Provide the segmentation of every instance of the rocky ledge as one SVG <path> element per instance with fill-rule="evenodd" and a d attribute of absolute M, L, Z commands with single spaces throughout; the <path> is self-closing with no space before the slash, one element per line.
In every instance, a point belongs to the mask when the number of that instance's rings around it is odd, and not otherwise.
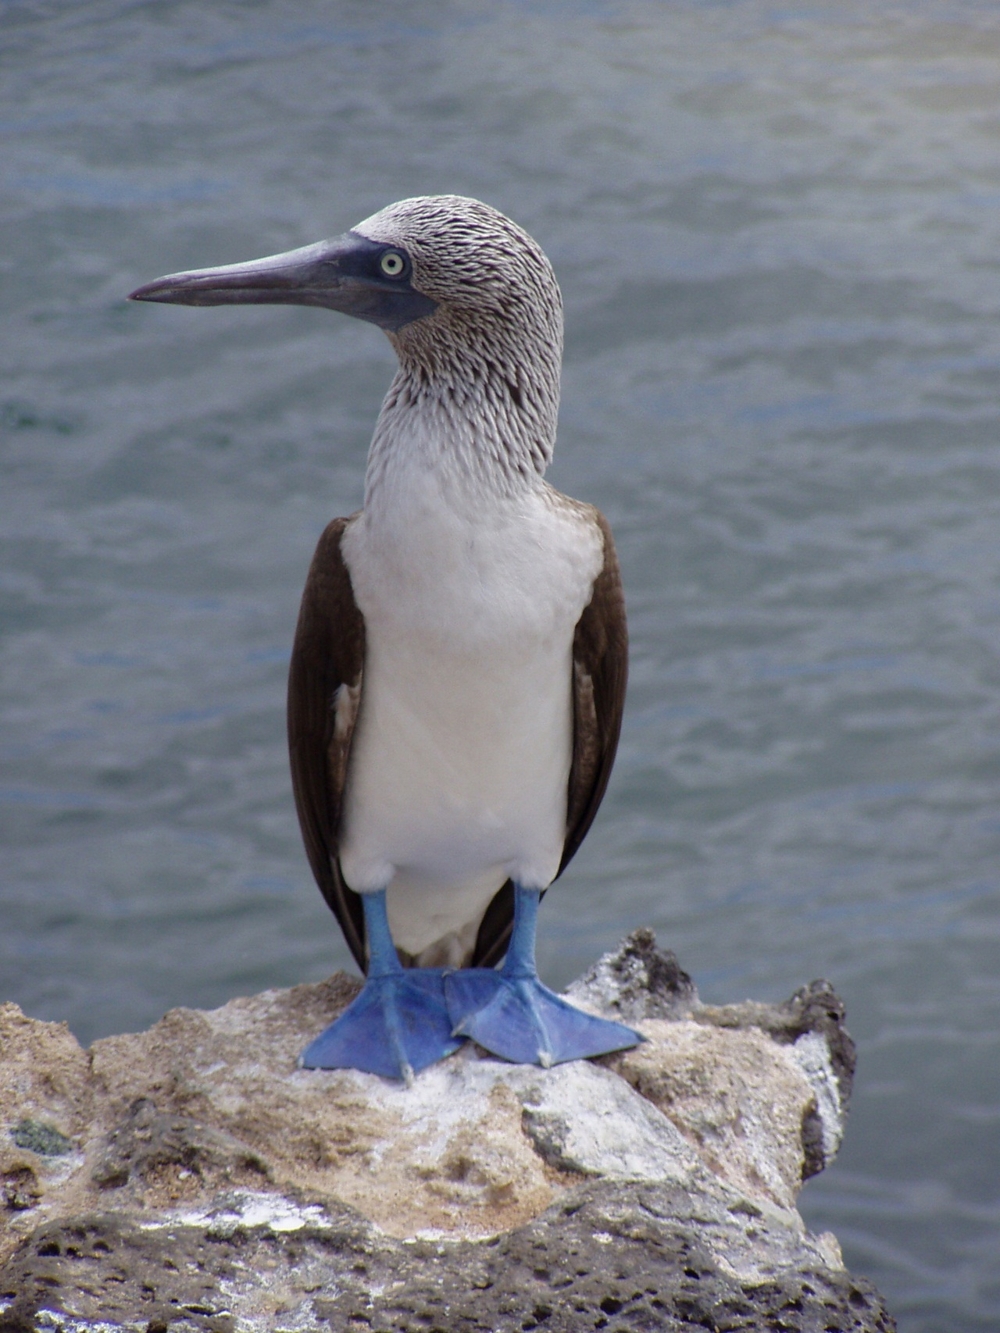
<path fill-rule="evenodd" d="M 845 1271 L 835 1236 L 808 1234 L 794 1204 L 801 1182 L 833 1160 L 842 1136 L 855 1060 L 840 1001 L 826 982 L 813 982 L 783 1004 L 703 1005 L 673 955 L 658 951 L 651 931 L 638 931 L 570 989 L 578 1004 L 640 1026 L 649 1040 L 633 1052 L 544 1070 L 506 1065 L 469 1046 L 402 1087 L 362 1073 L 297 1070 L 296 1053 L 354 996 L 359 983 L 346 976 L 233 1001 L 216 1011 L 173 1010 L 147 1032 L 106 1038 L 84 1052 L 65 1025 L 31 1020 L 12 1004 L 0 1006 L 0 1162 L 4 1209 L 0 1240 L 0 1330 L 257 1331 L 333 1329 L 373 1333 L 491 1333 L 665 1330 L 892 1330 L 895 1326 L 872 1284 Z"/>

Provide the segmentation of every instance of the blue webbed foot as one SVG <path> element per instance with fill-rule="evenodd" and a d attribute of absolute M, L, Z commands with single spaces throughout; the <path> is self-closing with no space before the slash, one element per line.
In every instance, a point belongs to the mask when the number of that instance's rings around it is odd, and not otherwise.
<path fill-rule="evenodd" d="M 403 968 L 394 947 L 388 921 L 385 889 L 364 894 L 363 899 L 369 961 L 368 978 L 362 991 L 341 1015 L 304 1050 L 298 1060 L 301 1067 L 330 1069 L 351 1068 L 410 1083 L 415 1073 L 460 1048 L 463 1038 L 454 1036 L 447 1006 L 441 969 Z"/>
<path fill-rule="evenodd" d="M 645 1039 L 626 1026 L 582 1012 L 543 985 L 536 976 L 509 976 L 491 969 L 466 969 L 446 975 L 445 990 L 456 1036 L 469 1037 L 493 1054 L 515 1063 L 550 1065 L 630 1048 Z"/>
<path fill-rule="evenodd" d="M 351 1068 L 410 1082 L 416 1072 L 459 1049 L 464 1039 L 452 1035 L 453 1026 L 446 1003 L 441 969 L 401 969 L 385 975 L 371 977 L 346 1010 L 302 1052 L 299 1062 L 302 1067 L 328 1069 Z"/>
<path fill-rule="evenodd" d="M 586 1014 L 547 988 L 538 979 L 535 961 L 535 933 L 540 892 L 515 884 L 513 929 L 507 955 L 500 971 L 482 968 L 463 969 L 446 975 L 444 984 L 455 1035 L 471 1038 L 490 1052 L 512 1062 L 546 1066 L 631 1048 L 645 1039 L 624 1025 Z"/>

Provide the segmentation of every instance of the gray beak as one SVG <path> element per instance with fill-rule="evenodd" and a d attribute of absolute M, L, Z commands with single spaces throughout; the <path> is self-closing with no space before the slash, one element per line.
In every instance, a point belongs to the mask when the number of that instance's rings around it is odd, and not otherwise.
<path fill-rule="evenodd" d="M 231 304 L 300 304 L 336 310 L 393 331 L 434 311 L 437 303 L 410 285 L 410 261 L 403 251 L 350 232 L 341 237 L 253 261 L 168 275 L 136 289 L 128 298 L 134 300 L 200 306 Z M 404 259 L 404 268 L 399 275 L 385 276 L 380 267 L 381 257 L 390 250 Z"/>

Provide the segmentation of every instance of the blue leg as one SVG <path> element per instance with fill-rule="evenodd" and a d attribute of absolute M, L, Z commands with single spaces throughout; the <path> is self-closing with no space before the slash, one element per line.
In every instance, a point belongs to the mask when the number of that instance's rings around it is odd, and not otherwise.
<path fill-rule="evenodd" d="M 441 969 L 404 969 L 398 960 L 388 924 L 385 890 L 364 895 L 363 901 L 369 952 L 369 974 L 363 990 L 339 1017 L 302 1052 L 298 1063 L 304 1068 L 352 1068 L 411 1083 L 414 1073 L 459 1049 L 463 1039 L 452 1035 L 453 1026 L 446 1006 Z"/>
<path fill-rule="evenodd" d="M 544 1067 L 636 1046 L 644 1038 L 624 1025 L 585 1014 L 542 985 L 538 979 L 535 960 L 535 930 L 540 893 L 515 886 L 515 913 L 512 939 L 502 969 L 464 969 L 445 976 L 445 989 L 456 1035 L 471 1038 L 492 1053 L 515 1063 L 538 1064 Z"/>

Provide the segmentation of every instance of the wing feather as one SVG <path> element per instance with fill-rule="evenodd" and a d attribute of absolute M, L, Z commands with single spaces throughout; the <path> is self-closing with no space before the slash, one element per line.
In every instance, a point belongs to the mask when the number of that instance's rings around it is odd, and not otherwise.
<path fill-rule="evenodd" d="M 361 897 L 345 884 L 338 859 L 338 839 L 349 753 L 359 704 L 365 657 L 365 624 L 354 598 L 350 577 L 341 553 L 341 539 L 352 518 L 338 518 L 328 525 L 320 539 L 306 580 L 290 663 L 287 722 L 292 781 L 299 822 L 309 862 L 320 891 L 337 918 L 351 952 L 363 971 L 367 968 L 363 911 Z"/>

